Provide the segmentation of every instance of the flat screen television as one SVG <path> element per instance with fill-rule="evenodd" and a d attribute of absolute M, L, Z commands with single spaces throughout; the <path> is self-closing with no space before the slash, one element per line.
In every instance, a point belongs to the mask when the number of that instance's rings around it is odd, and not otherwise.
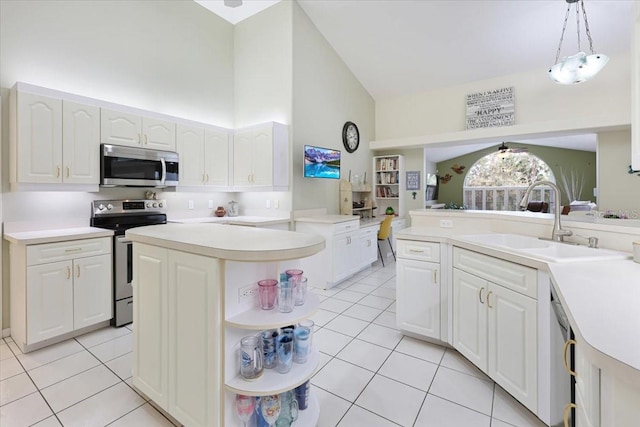
<path fill-rule="evenodd" d="M 305 145 L 304 148 L 304 178 L 319 178 L 340 179 L 340 161 L 341 151 L 337 150 L 313 146 Z"/>

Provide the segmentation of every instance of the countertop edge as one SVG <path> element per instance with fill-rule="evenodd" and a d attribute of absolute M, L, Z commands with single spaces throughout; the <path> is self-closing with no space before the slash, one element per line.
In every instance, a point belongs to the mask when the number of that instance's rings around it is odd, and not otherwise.
<path fill-rule="evenodd" d="M 29 245 L 60 242 L 65 241 L 78 240 L 91 238 L 110 237 L 114 236 L 114 231 L 110 230 L 93 227 L 80 227 L 76 228 L 69 228 L 22 232 L 4 233 L 4 239 L 14 244 Z"/>

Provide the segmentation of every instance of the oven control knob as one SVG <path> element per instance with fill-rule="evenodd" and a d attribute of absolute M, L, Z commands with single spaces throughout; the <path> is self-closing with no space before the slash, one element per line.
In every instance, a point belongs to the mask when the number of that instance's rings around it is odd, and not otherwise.
<path fill-rule="evenodd" d="M 106 210 L 112 210 L 114 206 L 110 203 L 109 203 L 106 208 L 108 209 Z"/>
<path fill-rule="evenodd" d="M 158 206 L 158 204 L 154 202 L 153 204 L 153 208 L 157 208 Z"/>
<path fill-rule="evenodd" d="M 103 204 L 99 204 L 98 206 L 98 210 L 101 211 L 105 209 L 105 206 Z"/>
<path fill-rule="evenodd" d="M 165 207 L 164 206 L 164 205 L 161 201 L 159 204 L 160 209 L 161 208 Z"/>

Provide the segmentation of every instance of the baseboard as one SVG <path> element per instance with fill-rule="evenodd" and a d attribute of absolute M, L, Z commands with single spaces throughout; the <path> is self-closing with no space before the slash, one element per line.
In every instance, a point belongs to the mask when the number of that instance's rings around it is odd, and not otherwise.
<path fill-rule="evenodd" d="M 7 328 L 2 330 L 2 338 L 10 337 L 11 336 L 10 332 L 10 328 Z"/>

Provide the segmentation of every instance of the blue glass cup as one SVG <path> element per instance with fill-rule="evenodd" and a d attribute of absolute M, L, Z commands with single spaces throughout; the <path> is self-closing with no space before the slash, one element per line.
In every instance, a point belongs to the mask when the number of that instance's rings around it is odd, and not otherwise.
<path fill-rule="evenodd" d="M 292 367 L 293 359 L 293 351 L 294 337 L 293 330 L 289 329 L 285 329 L 276 339 L 276 356 L 277 354 L 276 370 L 280 373 L 288 373 Z"/>

